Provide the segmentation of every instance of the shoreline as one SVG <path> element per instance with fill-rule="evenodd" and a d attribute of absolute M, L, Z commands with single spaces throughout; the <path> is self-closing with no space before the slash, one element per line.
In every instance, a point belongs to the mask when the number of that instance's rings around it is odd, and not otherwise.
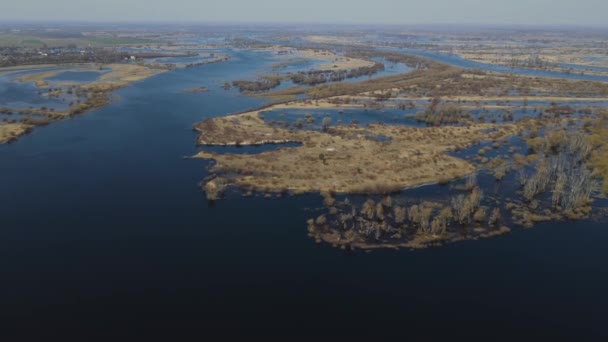
<path fill-rule="evenodd" d="M 450 151 L 472 145 L 477 141 L 497 141 L 516 134 L 521 128 L 512 124 L 472 124 L 465 126 L 419 127 L 383 125 L 369 125 L 365 127 L 349 126 L 333 126 L 322 131 L 294 130 L 272 127 L 259 116 L 262 111 L 292 108 L 310 108 L 310 104 L 299 102 L 288 102 L 281 104 L 267 106 L 242 113 L 208 119 L 195 125 L 194 129 L 199 132 L 197 143 L 201 146 L 250 146 L 277 143 L 298 142 L 301 146 L 264 152 L 255 155 L 221 154 L 201 150 L 194 158 L 212 159 L 216 161 L 211 171 L 217 176 L 215 183 L 232 184 L 244 189 L 272 192 L 290 191 L 303 192 L 333 191 L 340 193 L 380 193 L 391 192 L 432 183 L 438 183 L 464 177 L 474 172 L 478 169 L 468 161 L 446 154 Z M 368 139 L 370 135 L 386 136 L 391 140 L 382 142 Z M 325 108 L 338 108 L 334 105 L 326 103 Z"/>
<path fill-rule="evenodd" d="M 38 109 L 32 108 L 12 108 L 0 107 L 4 111 L 34 115 L 40 115 L 44 117 L 28 117 L 21 119 L 24 123 L 15 122 L 7 123 L 0 123 L 0 144 L 10 142 L 31 131 L 37 126 L 43 126 L 62 119 L 69 116 L 82 114 L 94 109 L 102 107 L 110 103 L 110 94 L 114 91 L 167 71 L 162 69 L 130 64 L 110 64 L 105 67 L 112 69 L 107 73 L 103 74 L 95 81 L 81 83 L 75 82 L 61 82 L 63 87 L 68 88 L 72 91 L 70 87 L 76 87 L 77 91 L 87 94 L 81 102 L 79 97 L 78 103 L 70 105 L 64 110 L 57 111 L 42 107 Z M 59 73 L 72 70 L 68 68 L 62 68 L 58 70 L 46 71 L 26 75 L 15 78 L 15 81 L 33 83 L 37 89 L 46 89 L 50 87 L 46 79 Z M 84 64 L 91 69 L 78 68 L 77 71 L 96 71 L 97 67 L 90 64 Z"/>

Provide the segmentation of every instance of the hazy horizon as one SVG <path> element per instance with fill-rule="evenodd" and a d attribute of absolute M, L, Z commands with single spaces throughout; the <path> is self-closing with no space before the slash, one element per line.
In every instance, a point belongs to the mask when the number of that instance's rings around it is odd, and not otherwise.
<path fill-rule="evenodd" d="M 331 2 L 318 0 L 299 1 L 287 0 L 262 0 L 253 2 L 242 0 L 227 0 L 219 3 L 206 1 L 184 0 L 151 3 L 144 0 L 113 0 L 97 1 L 57 0 L 53 2 L 37 0 L 21 0 L 6 4 L 0 15 L 0 20 L 11 22 L 22 21 L 116 22 L 209 23 L 286 24 L 290 23 L 357 24 L 387 24 L 391 25 L 426 24 L 544 26 L 606 26 L 604 15 L 608 9 L 608 2 L 601 0 L 560 1 L 542 0 L 515 0 L 508 2 L 491 0 L 480 3 L 476 0 L 430 0 L 422 3 L 418 1 L 378 0 L 372 2 L 339 0 Z"/>

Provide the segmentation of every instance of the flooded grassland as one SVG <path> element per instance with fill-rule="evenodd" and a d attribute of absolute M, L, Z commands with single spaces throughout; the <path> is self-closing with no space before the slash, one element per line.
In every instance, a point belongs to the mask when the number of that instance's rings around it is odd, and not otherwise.
<path fill-rule="evenodd" d="M 433 62 L 417 60 L 419 68 L 407 74 L 383 77 L 363 82 L 279 90 L 274 93 L 305 94 L 311 99 L 285 102 L 238 114 L 208 119 L 193 126 L 200 134 L 197 142 L 204 147 L 195 157 L 214 160 L 203 186 L 210 200 L 217 200 L 228 186 L 237 186 L 246 194 L 321 192 L 326 208 L 307 222 L 309 234 L 317 240 L 348 248 L 418 248 L 454 241 L 496 236 L 510 231 L 509 226 L 530 227 L 541 221 L 588 219 L 593 210 L 594 199 L 601 195 L 601 182 L 605 179 L 604 150 L 597 136 L 606 123 L 604 107 L 607 87 L 603 82 L 572 81 L 490 73 L 479 70 L 468 71 Z M 204 146 L 248 146 L 278 143 L 278 148 L 256 154 L 224 153 L 205 150 Z M 430 198 L 422 193 L 412 198 L 409 193 L 438 187 L 443 196 Z M 408 60 L 413 57 L 391 55 L 393 59 Z M 299 145 L 280 148 L 285 142 Z M 375 122 L 365 121 L 366 116 L 374 117 Z M 498 184 L 503 190 L 496 193 Z"/>

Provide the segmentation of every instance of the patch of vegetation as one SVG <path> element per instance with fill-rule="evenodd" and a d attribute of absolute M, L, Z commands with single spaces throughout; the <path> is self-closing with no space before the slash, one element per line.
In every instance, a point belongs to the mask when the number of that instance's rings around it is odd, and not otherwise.
<path fill-rule="evenodd" d="M 205 120 L 194 127 L 200 132 L 199 143 L 203 145 L 250 145 L 291 142 L 300 142 L 302 146 L 285 150 L 281 149 L 254 155 L 220 155 L 203 151 L 196 156 L 204 158 L 213 159 L 217 162 L 210 171 L 227 184 L 234 184 L 243 188 L 274 192 L 289 191 L 317 191 L 322 190 L 351 193 L 385 193 L 397 191 L 405 187 L 461 177 L 474 171 L 474 167 L 463 160 L 449 156 L 444 152 L 474 143 L 482 139 L 500 139 L 516 133 L 518 128 L 512 125 L 503 125 L 489 133 L 494 126 L 489 124 L 477 124 L 464 127 L 454 126 L 419 128 L 400 126 L 372 125 L 362 128 L 352 125 L 330 126 L 329 120 L 324 120 L 322 131 L 295 130 L 265 122 L 258 116 L 261 110 Z M 388 138 L 379 141 L 369 136 L 382 136 Z"/>
<path fill-rule="evenodd" d="M 604 194 L 608 193 L 608 113 L 602 111 L 599 118 L 588 122 L 585 128 L 589 133 L 588 141 L 593 148 L 590 159 L 590 164 L 593 169 L 595 174 L 599 176 L 603 179 L 602 187 L 602 191 Z"/>
<path fill-rule="evenodd" d="M 309 235 L 319 242 L 324 241 L 343 248 L 373 249 L 378 248 L 421 248 L 438 245 L 448 242 L 494 236 L 506 233 L 510 230 L 502 225 L 501 209 L 483 206 L 484 194 L 476 184 L 471 190 L 453 196 L 444 203 L 426 201 L 409 203 L 402 203 L 386 195 L 377 202 L 372 198 L 368 198 L 364 203 L 354 204 L 347 200 L 343 201 L 328 200 L 324 194 L 324 203 L 328 210 L 320 216 L 307 222 Z"/>
<path fill-rule="evenodd" d="M 436 98 L 432 100 L 431 104 L 426 107 L 424 111 L 419 112 L 415 115 L 415 119 L 419 122 L 423 122 L 430 125 L 437 126 L 448 124 L 457 124 L 471 121 L 472 117 L 470 111 L 462 108 L 462 107 L 452 104 L 441 104 L 440 99 Z"/>
<path fill-rule="evenodd" d="M 263 75 L 260 79 L 255 81 L 241 80 L 236 80 L 232 82 L 232 86 L 238 88 L 240 92 L 255 92 L 266 91 L 276 87 L 281 84 L 282 77 L 278 75 Z"/>

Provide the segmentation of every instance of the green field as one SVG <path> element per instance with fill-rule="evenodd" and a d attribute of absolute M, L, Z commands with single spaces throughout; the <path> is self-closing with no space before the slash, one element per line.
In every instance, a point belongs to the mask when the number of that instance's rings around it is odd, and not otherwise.
<path fill-rule="evenodd" d="M 15 46 L 38 47 L 42 47 L 44 43 L 41 39 L 35 37 L 29 36 L 25 36 L 10 34 L 0 34 L 0 46 Z"/>
<path fill-rule="evenodd" d="M 48 47 L 61 47 L 71 45 L 75 45 L 79 47 L 86 47 L 91 45 L 98 46 L 130 45 L 137 44 L 148 44 L 157 43 L 160 41 L 139 38 L 125 37 L 90 37 L 68 38 L 54 38 L 38 37 L 29 35 L 9 34 L 0 34 L 0 47 L 42 47 L 45 45 Z"/>

